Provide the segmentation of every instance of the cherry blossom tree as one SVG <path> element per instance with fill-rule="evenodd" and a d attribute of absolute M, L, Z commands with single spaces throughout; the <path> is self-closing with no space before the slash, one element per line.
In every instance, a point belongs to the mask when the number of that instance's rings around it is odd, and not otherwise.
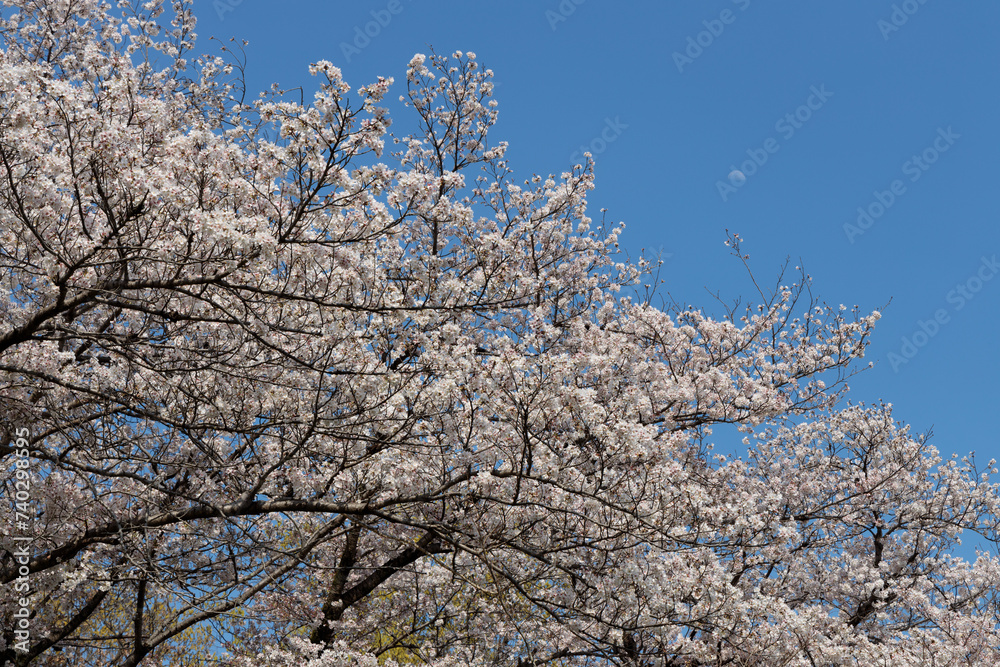
<path fill-rule="evenodd" d="M 385 78 L 352 91 L 329 61 L 314 64 L 315 94 L 309 99 L 276 90 L 247 101 L 233 57 L 194 57 L 194 18 L 188 3 L 6 0 L 0 32 L 0 390 L 4 479 L 0 663 L 23 665 L 518 665 L 994 665 L 1000 662 L 996 601 L 1000 561 L 984 552 L 973 563 L 954 555 L 964 533 L 996 542 L 999 510 L 991 463 L 947 457 L 892 417 L 891 406 L 848 404 L 845 393 L 878 315 L 825 306 L 810 298 L 805 275 L 719 314 L 634 296 L 657 267 L 645 259 L 627 262 L 617 248 L 621 228 L 590 219 L 585 198 L 594 181 L 591 159 L 561 175 L 517 180 L 505 157 L 506 144 L 486 137 L 497 117 L 490 73 L 469 53 L 415 55 L 402 85 Z M 399 88 L 410 133 L 392 133 L 383 97 Z M 713 441 L 742 437 L 742 457 L 715 454 Z M 16 481 L 28 479 L 31 499 L 18 497 Z"/>

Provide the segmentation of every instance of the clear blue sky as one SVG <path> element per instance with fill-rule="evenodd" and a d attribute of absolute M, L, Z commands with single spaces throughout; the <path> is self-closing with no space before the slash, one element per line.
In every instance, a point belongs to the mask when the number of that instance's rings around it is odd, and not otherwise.
<path fill-rule="evenodd" d="M 597 189 L 591 197 L 592 212 L 606 206 L 610 220 L 627 222 L 623 245 L 635 256 L 644 247 L 671 253 L 662 273 L 667 291 L 680 301 L 719 311 L 705 288 L 730 297 L 755 296 L 742 268 L 723 245 L 726 227 L 743 235 L 757 278 L 771 284 L 786 256 L 812 274 L 814 292 L 827 302 L 876 310 L 892 299 L 876 329 L 869 357 L 877 366 L 852 380 L 852 400 L 893 402 L 896 416 L 922 431 L 933 425 L 936 445 L 947 453 L 977 451 L 977 459 L 1000 458 L 1000 437 L 993 416 L 998 412 L 1000 268 L 990 263 L 1000 252 L 998 93 L 1000 89 L 1000 2 L 929 0 L 844 0 L 833 3 L 749 0 L 667 2 L 388 0 L 363 2 L 232 0 L 196 0 L 201 49 L 211 49 L 207 37 L 247 39 L 249 87 L 311 85 L 307 64 L 324 58 L 339 66 L 354 88 L 383 75 L 396 77 L 398 92 L 405 90 L 405 65 L 415 52 L 469 50 L 496 75 L 500 120 L 492 139 L 511 142 L 510 158 L 519 174 L 563 172 L 583 144 L 596 153 Z M 859 206 L 873 216 L 858 226 Z"/>

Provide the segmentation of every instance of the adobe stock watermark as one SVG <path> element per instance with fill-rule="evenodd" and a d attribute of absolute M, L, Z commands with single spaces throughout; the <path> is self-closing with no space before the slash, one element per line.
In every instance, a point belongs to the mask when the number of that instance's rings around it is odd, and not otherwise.
<path fill-rule="evenodd" d="M 907 191 L 907 184 L 901 179 L 894 179 L 885 191 L 873 190 L 873 200 L 865 206 L 858 207 L 855 223 L 845 223 L 843 227 L 848 240 L 851 244 L 873 226 Z M 918 154 L 915 154 L 901 165 L 901 170 L 911 183 L 918 181 L 938 160 L 942 154 L 948 151 L 962 135 L 955 133 L 949 125 L 947 129 L 937 128 L 937 135 L 931 144 Z"/>
<path fill-rule="evenodd" d="M 902 337 L 899 352 L 890 352 L 887 358 L 893 371 L 898 372 L 900 367 L 909 363 L 930 341 L 933 337 L 937 335 L 942 327 L 951 321 L 952 313 L 959 311 L 967 305 L 1000 270 L 1000 263 L 997 259 L 997 254 L 990 257 L 982 256 L 980 265 L 975 273 L 963 282 L 955 285 L 945 296 L 946 303 L 952 306 L 951 311 L 947 308 L 938 308 L 928 320 L 918 320 L 914 331 L 911 335 Z"/>
<path fill-rule="evenodd" d="M 338 45 L 347 64 L 349 64 L 354 56 L 358 55 L 371 44 L 372 40 L 378 37 L 385 28 L 389 26 L 395 16 L 403 12 L 404 6 L 401 0 L 389 0 L 383 9 L 371 10 L 369 13 L 373 20 L 354 26 L 353 40 L 349 42 L 343 41 Z"/>
<path fill-rule="evenodd" d="M 242 4 L 243 0 L 213 0 L 212 4 L 220 21 L 225 21 L 225 15 L 234 11 L 238 6 Z"/>
<path fill-rule="evenodd" d="M 768 160 L 770 156 L 780 151 L 781 145 L 776 137 L 768 137 L 758 149 L 751 148 L 746 151 L 748 158 L 738 166 L 732 164 L 726 181 L 716 181 L 716 188 L 724 203 L 730 196 L 746 184 L 748 178 L 754 175 Z M 833 93 L 825 88 L 825 84 L 810 87 L 811 93 L 805 103 L 778 119 L 774 126 L 775 131 L 786 141 L 790 139 L 812 118 L 813 114 L 824 106 Z"/>
<path fill-rule="evenodd" d="M 721 11 L 718 18 L 701 21 L 705 29 L 692 36 L 687 36 L 686 47 L 683 52 L 675 51 L 672 55 L 673 60 L 679 72 L 683 73 L 686 66 L 691 64 L 703 54 L 725 31 L 726 26 L 734 23 L 738 15 L 728 8 Z M 740 11 L 744 11 L 751 5 L 751 0 L 731 0 L 733 4 L 737 6 Z"/>
<path fill-rule="evenodd" d="M 14 488 L 14 526 L 10 533 L 15 545 L 11 552 L 17 567 L 17 577 L 14 581 L 13 589 L 19 596 L 14 601 L 13 626 L 14 648 L 17 653 L 28 653 L 30 643 L 30 621 L 32 614 L 30 607 L 30 585 L 29 581 L 31 554 L 30 544 L 33 540 L 32 521 L 34 514 L 31 507 L 31 479 L 29 443 L 30 430 L 24 426 L 15 429 L 13 441 L 15 455 Z"/>
<path fill-rule="evenodd" d="M 605 152 L 610 144 L 614 143 L 629 126 L 621 122 L 619 116 L 615 116 L 613 120 L 606 117 L 604 126 L 599 135 L 595 137 L 586 145 L 582 145 L 570 155 L 570 163 L 575 164 L 580 162 L 584 156 L 584 153 L 589 152 L 595 156 Z"/>
<path fill-rule="evenodd" d="M 901 29 L 908 21 L 910 17 L 917 13 L 922 5 L 926 4 L 927 0 L 905 0 L 898 4 L 893 4 L 891 13 L 888 20 L 882 19 L 878 20 L 876 25 L 880 31 L 885 41 L 889 40 L 891 34 Z"/>
<path fill-rule="evenodd" d="M 555 31 L 560 23 L 567 21 L 570 16 L 576 11 L 577 7 L 583 4 L 587 0 L 561 0 L 555 10 L 546 10 L 544 15 L 549 24 L 552 31 Z"/>

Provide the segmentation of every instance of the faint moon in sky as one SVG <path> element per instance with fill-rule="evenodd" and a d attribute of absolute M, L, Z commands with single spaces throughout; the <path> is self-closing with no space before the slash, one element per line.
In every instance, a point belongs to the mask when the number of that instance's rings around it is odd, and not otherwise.
<path fill-rule="evenodd" d="M 744 184 L 746 181 L 746 177 L 742 171 L 738 170 L 732 170 L 728 175 L 729 180 L 735 185 L 739 186 Z"/>

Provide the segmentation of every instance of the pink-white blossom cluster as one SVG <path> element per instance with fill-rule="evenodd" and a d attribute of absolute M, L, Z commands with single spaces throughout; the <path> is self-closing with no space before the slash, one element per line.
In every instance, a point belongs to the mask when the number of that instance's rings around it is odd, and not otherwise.
<path fill-rule="evenodd" d="M 516 179 L 503 143 L 487 136 L 498 118 L 491 73 L 470 53 L 415 55 L 406 72 L 402 102 L 412 133 L 390 133 L 389 77 L 352 90 L 332 62 L 315 63 L 312 97 L 275 90 L 247 102 L 231 57 L 189 57 L 196 35 L 189 3 L 9 0 L 0 30 L 0 456 L 12 470 L 14 428 L 29 428 L 33 481 L 30 558 L 31 656 L 42 664 L 208 664 L 331 667 L 346 665 L 994 665 L 1000 662 L 996 609 L 1000 561 L 985 552 L 972 563 L 953 554 L 970 531 L 995 542 L 1000 514 L 993 464 L 948 457 L 892 417 L 891 406 L 845 404 L 845 391 L 879 316 L 810 301 L 806 275 L 761 294 L 759 304 L 718 315 L 692 307 L 660 308 L 632 294 L 657 266 L 648 260 L 626 261 L 618 250 L 622 228 L 589 218 L 586 195 L 595 186 L 591 161 L 563 174 Z M 8 586 L 20 576 L 12 535 L 1 537 L 0 574 Z M 0 663 L 26 659 L 7 630 L 0 634 Z M 715 455 L 713 444 L 743 437 L 744 456 Z M 0 617 L 10 629 L 18 601 L 2 596 Z M 16 502 L 3 502 L 0 526 L 15 526 Z"/>

